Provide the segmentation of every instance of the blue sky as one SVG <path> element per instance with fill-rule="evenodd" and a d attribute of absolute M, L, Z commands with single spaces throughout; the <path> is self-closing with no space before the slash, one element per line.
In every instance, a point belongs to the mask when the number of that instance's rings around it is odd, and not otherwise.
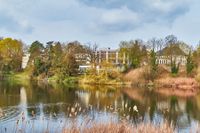
<path fill-rule="evenodd" d="M 119 42 L 123 40 L 140 39 L 147 40 L 153 37 L 162 38 L 170 34 L 174 34 L 180 39 L 191 45 L 196 45 L 200 39 L 200 0 L 0 0 L 0 36 L 7 37 L 11 37 L 22 40 L 27 44 L 29 44 L 35 40 L 38 40 L 44 43 L 51 40 L 64 42 L 77 40 L 83 43 L 96 43 L 100 45 L 100 47 L 118 47 Z"/>

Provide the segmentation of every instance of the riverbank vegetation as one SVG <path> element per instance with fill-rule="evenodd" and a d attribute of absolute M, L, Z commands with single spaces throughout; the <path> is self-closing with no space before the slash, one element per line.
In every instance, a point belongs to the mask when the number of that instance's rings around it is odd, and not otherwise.
<path fill-rule="evenodd" d="M 82 44 L 77 41 L 67 43 L 55 42 L 49 42 L 45 45 L 38 41 L 35 41 L 28 47 L 21 41 L 9 38 L 0 39 L 0 73 L 1 77 L 12 77 L 21 80 L 38 80 L 46 82 L 58 83 L 73 84 L 77 83 L 86 84 L 118 84 L 147 85 L 154 86 L 157 84 L 163 84 L 165 87 L 167 82 L 163 82 L 163 78 L 167 78 L 166 80 L 170 81 L 167 86 L 171 84 L 173 80 L 179 81 L 179 78 L 185 82 L 189 82 L 188 78 L 199 81 L 200 77 L 199 65 L 200 53 L 200 45 L 195 49 L 183 42 L 179 40 L 174 35 L 170 35 L 162 39 L 153 38 L 146 42 L 142 40 L 122 41 L 119 45 L 116 55 L 110 55 L 104 52 L 105 60 L 97 54 L 99 53 L 97 44 Z M 30 54 L 26 67 L 22 70 L 22 64 L 24 51 Z M 198 82 L 195 82 L 195 91 L 198 89 Z M 108 58 L 109 55 L 112 60 L 113 58 L 115 63 Z"/>

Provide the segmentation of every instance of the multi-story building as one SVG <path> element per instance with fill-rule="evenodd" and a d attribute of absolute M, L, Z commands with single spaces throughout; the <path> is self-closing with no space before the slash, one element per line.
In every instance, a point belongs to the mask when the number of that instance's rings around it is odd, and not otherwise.
<path fill-rule="evenodd" d="M 113 65 L 117 67 L 118 66 L 122 66 L 124 64 L 128 64 L 129 62 L 128 55 L 127 55 L 124 53 L 120 53 L 118 49 L 114 50 L 115 49 L 105 48 L 104 49 L 100 49 L 96 51 L 94 51 L 93 55 L 95 59 L 95 63 L 97 68 L 98 69 L 102 68 L 102 64 L 104 63 L 108 63 Z M 91 68 L 92 63 L 90 57 L 90 55 L 86 53 L 78 53 L 80 54 L 76 54 L 76 58 L 77 62 L 79 62 L 80 66 L 79 64 L 79 69 L 84 70 L 88 68 Z"/>

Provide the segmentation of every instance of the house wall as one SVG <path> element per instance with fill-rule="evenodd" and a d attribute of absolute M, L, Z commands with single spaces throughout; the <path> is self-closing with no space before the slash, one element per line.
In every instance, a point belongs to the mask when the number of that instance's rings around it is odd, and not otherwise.
<path fill-rule="evenodd" d="M 25 69 L 27 66 L 29 60 L 30 54 L 29 53 L 25 53 L 22 59 L 22 69 Z"/>
<path fill-rule="evenodd" d="M 156 60 L 158 64 L 171 64 L 171 59 L 170 58 L 172 57 L 166 56 L 157 56 L 157 60 Z M 180 65 L 186 65 L 187 61 L 186 56 L 174 56 L 173 55 L 172 60 L 176 62 L 176 64 L 180 63 Z"/>

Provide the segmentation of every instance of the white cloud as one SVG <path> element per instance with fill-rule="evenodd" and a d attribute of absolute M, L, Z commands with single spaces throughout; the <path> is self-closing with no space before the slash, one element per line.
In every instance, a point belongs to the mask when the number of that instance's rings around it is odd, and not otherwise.
<path fill-rule="evenodd" d="M 163 27 L 170 29 L 169 25 L 174 25 L 174 22 L 182 16 L 189 12 L 190 7 L 195 0 L 190 1 L 188 0 L 58 0 L 0 0 L 0 30 L 4 29 L 3 30 L 6 35 L 9 33 L 14 31 L 15 33 L 11 34 L 19 35 L 32 41 L 37 38 L 42 39 L 47 41 L 52 39 L 65 40 L 76 39 L 86 41 L 96 40 L 100 42 L 106 42 L 104 41 L 113 42 L 110 40 L 119 40 L 120 36 L 124 39 L 123 35 L 132 34 L 138 34 L 133 31 L 141 32 L 139 30 L 144 30 L 141 35 L 145 34 L 149 36 L 152 34 L 152 30 L 158 30 L 155 28 L 148 31 L 143 28 L 149 25 L 154 25 L 151 27 Z M 7 30 L 7 34 L 5 33 Z"/>
<path fill-rule="evenodd" d="M 138 22 L 139 18 L 138 14 L 131 11 L 126 7 L 123 7 L 119 9 L 115 9 L 109 10 L 107 11 L 102 14 L 102 18 L 101 18 L 103 23 L 112 24 L 118 23 L 121 22 L 119 23 L 123 22 L 121 23 L 125 22 L 126 23 L 127 21 L 131 22 L 135 23 L 133 22 Z"/>

